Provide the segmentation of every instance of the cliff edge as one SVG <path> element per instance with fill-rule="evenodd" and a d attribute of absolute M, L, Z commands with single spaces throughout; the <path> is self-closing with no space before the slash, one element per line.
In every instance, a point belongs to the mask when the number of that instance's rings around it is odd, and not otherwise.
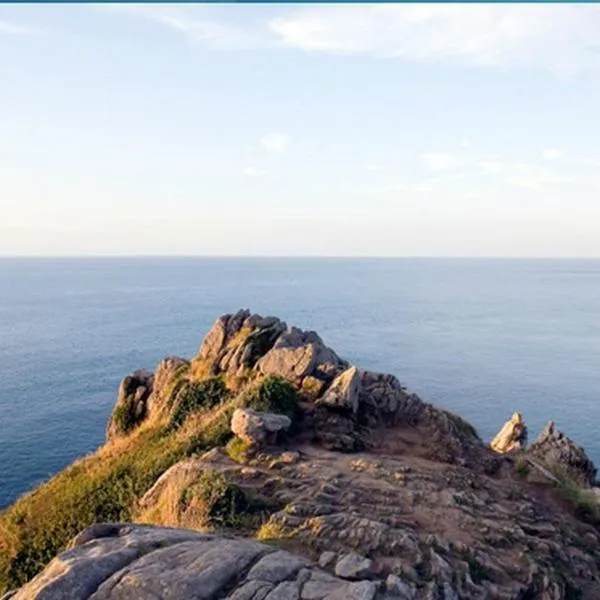
<path fill-rule="evenodd" d="M 600 511 L 595 487 L 596 468 L 581 448 L 550 424 L 530 447 L 526 446 L 527 429 L 517 412 L 488 447 L 468 422 L 413 395 L 394 376 L 361 369 L 338 356 L 315 332 L 289 327 L 279 319 L 240 312 L 218 318 L 194 358 L 167 357 L 153 371 L 136 371 L 123 380 L 107 430 L 107 444 L 20 499 L 0 515 L 0 591 L 15 599 L 190 598 L 244 600 L 504 599 L 508 600 L 600 598 Z"/>

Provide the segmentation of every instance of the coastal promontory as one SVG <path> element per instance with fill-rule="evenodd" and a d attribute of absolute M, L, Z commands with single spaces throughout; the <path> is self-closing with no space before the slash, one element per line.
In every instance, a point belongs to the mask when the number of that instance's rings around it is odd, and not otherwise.
<path fill-rule="evenodd" d="M 168 356 L 153 371 L 137 370 L 123 379 L 108 425 L 105 444 L 24 496 L 0 514 L 0 597 L 4 600 L 146 600 L 422 600 L 594 600 L 600 598 L 600 508 L 595 466 L 583 450 L 551 422 L 529 446 L 525 417 L 516 412 L 489 445 L 466 420 L 420 399 L 393 375 L 373 372 L 352 364 L 328 347 L 318 333 L 293 327 L 275 317 L 265 317 L 243 310 L 218 318 L 192 359 Z"/>

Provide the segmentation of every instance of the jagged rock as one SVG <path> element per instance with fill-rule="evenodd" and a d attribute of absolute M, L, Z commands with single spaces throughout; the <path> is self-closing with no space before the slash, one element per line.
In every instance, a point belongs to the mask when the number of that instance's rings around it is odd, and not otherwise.
<path fill-rule="evenodd" d="M 255 411 L 250 409 L 235 409 L 231 423 L 231 430 L 235 435 L 249 444 L 259 446 L 266 443 L 275 442 L 278 432 L 285 431 L 291 426 L 291 419 L 285 415 Z"/>
<path fill-rule="evenodd" d="M 500 431 L 492 441 L 490 445 L 495 452 L 502 453 L 507 453 L 523 449 L 527 442 L 527 429 L 521 414 L 515 411 L 510 420 L 506 422 Z"/>
<path fill-rule="evenodd" d="M 350 584 L 323 573 L 307 559 L 252 540 L 207 534 L 186 530 L 125 524 L 105 524 L 86 530 L 76 538 L 69 549 L 51 561 L 46 569 L 12 596 L 13 600 L 108 600 L 166 598 L 173 600 L 253 600 L 260 598 L 271 600 L 299 600 L 304 586 L 310 582 L 309 593 L 302 596 L 303 600 L 335 599 L 336 590 L 343 590 L 340 600 L 373 600 L 376 588 L 370 580 Z"/>
<path fill-rule="evenodd" d="M 168 404 L 172 390 L 172 385 L 174 380 L 180 372 L 184 371 L 189 368 L 190 362 L 183 358 L 176 356 L 171 356 L 165 358 L 159 362 L 155 371 L 153 382 L 153 392 L 148 400 L 148 411 L 150 415 L 158 414 L 158 412 L 168 408 Z"/>
<path fill-rule="evenodd" d="M 359 370 L 355 367 L 350 367 L 335 378 L 330 386 L 318 401 L 318 404 L 337 409 L 347 410 L 356 415 L 359 404 L 360 380 Z"/>
<path fill-rule="evenodd" d="M 146 415 L 147 409 L 147 402 L 152 392 L 154 377 L 153 373 L 147 370 L 143 369 L 135 371 L 123 379 L 119 387 L 118 396 L 107 430 L 107 439 L 111 439 L 118 436 L 126 433 L 143 420 Z"/>
<path fill-rule="evenodd" d="M 355 553 L 349 553 L 339 559 L 335 567 L 335 574 L 339 577 L 347 579 L 362 579 L 373 574 L 371 571 L 373 564 L 372 560 L 359 555 Z"/>
<path fill-rule="evenodd" d="M 273 346 L 257 363 L 258 370 L 265 375 L 274 374 L 280 376 L 293 383 L 300 383 L 303 378 L 310 376 L 315 376 L 319 379 L 331 380 L 342 370 L 347 367 L 347 363 L 339 358 L 334 351 L 327 347 L 316 332 L 310 331 L 306 332 L 292 326 L 284 332 L 277 340 Z"/>
<path fill-rule="evenodd" d="M 555 474 L 564 475 L 576 482 L 586 486 L 594 484 L 597 470 L 594 464 L 581 447 L 557 429 L 552 421 L 550 421 L 533 444 L 527 449 L 527 454 L 540 460 Z"/>

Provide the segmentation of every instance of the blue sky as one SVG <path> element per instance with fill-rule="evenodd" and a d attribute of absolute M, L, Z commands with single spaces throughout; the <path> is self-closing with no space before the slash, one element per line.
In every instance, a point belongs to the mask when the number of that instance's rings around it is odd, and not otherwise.
<path fill-rule="evenodd" d="M 31 5 L 0 5 L 0 255 L 208 254 L 213 255 L 502 256 L 600 256 L 600 10 L 597 6 L 569 5 Z"/>

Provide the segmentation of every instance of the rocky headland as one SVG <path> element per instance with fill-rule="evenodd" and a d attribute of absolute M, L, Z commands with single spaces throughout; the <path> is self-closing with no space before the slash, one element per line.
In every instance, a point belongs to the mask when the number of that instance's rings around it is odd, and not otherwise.
<path fill-rule="evenodd" d="M 289 327 L 281 319 L 240 312 L 217 319 L 193 360 L 168 356 L 153 371 L 139 370 L 123 379 L 108 427 L 106 444 L 26 495 L 0 514 L 0 598 L 18 600 L 144 600 L 401 600 L 543 600 L 600 599 L 600 507 L 595 467 L 583 450 L 550 422 L 531 445 L 523 416 L 516 412 L 488 445 L 468 422 L 411 394 L 394 376 L 361 369 L 338 356 L 315 332 Z"/>

